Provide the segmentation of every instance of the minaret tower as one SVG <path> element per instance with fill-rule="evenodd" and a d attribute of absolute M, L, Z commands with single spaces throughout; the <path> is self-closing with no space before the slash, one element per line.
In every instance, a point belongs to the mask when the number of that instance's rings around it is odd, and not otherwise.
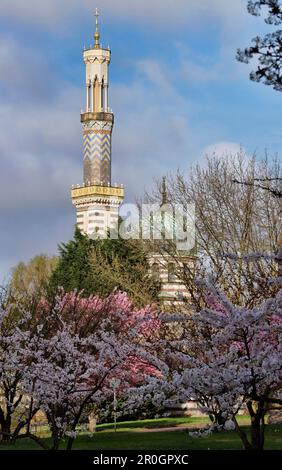
<path fill-rule="evenodd" d="M 111 50 L 103 48 L 100 42 L 99 21 L 99 14 L 96 9 L 96 30 L 94 36 L 94 45 L 84 49 L 83 57 L 86 68 L 86 111 L 81 113 L 81 120 L 83 131 L 83 151 L 84 181 L 83 185 L 72 186 L 72 201 L 77 211 L 77 224 L 81 231 L 90 236 L 94 234 L 99 237 L 105 237 L 109 230 L 117 227 L 119 207 L 124 198 L 124 186 L 112 185 L 111 178 L 111 160 L 112 134 L 114 122 L 114 116 L 109 107 L 108 91 L 109 87 L 109 66 L 111 58 Z"/>

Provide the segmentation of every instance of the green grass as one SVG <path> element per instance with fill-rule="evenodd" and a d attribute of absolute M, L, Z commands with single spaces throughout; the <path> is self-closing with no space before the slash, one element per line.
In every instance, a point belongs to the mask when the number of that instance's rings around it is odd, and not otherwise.
<path fill-rule="evenodd" d="M 183 430 L 157 432 L 145 432 L 143 428 L 150 426 L 157 425 L 169 426 L 173 423 L 177 425 L 185 423 L 195 423 L 195 428 L 201 421 L 203 424 L 203 418 L 165 418 L 161 420 L 148 420 L 133 422 L 119 423 L 120 428 L 115 432 L 106 428 L 106 425 L 100 425 L 99 432 L 95 433 L 93 437 L 86 435 L 79 436 L 75 442 L 74 449 L 89 450 L 177 450 L 242 450 L 241 442 L 235 431 L 227 432 L 217 433 L 205 438 L 194 438 L 190 437 L 188 432 Z M 282 426 L 274 425 L 266 427 L 266 444 L 265 449 L 270 450 L 282 450 Z M 0 447 L 0 450 L 37 450 L 38 446 L 32 441 L 27 439 L 18 441 L 14 447 Z M 242 416 L 241 420 L 243 425 L 246 418 Z M 245 430 L 249 432 L 249 427 L 245 425 Z M 47 437 L 46 443 L 51 442 Z"/>
<path fill-rule="evenodd" d="M 195 423 L 195 425 L 204 423 L 208 422 L 206 418 L 200 418 L 180 417 L 178 418 L 168 418 L 150 419 L 135 421 L 125 421 L 117 423 L 117 429 L 121 430 L 138 428 L 139 429 L 145 428 L 150 429 L 156 428 L 171 427 L 188 424 Z M 115 428 L 113 423 L 104 423 L 106 424 L 101 424 L 97 426 L 97 431 L 108 430 Z"/>
<path fill-rule="evenodd" d="M 210 423 L 209 417 L 172 417 L 174 418 L 167 417 L 169 418 L 150 419 L 135 421 L 126 421 L 117 423 L 117 429 L 120 430 L 143 429 L 144 428 L 149 429 L 169 427 L 173 427 L 189 425 L 190 426 L 195 425 L 195 429 L 199 425 L 205 425 Z M 114 423 L 107 423 L 105 424 L 101 424 L 97 426 L 97 431 L 110 430 L 114 428 Z M 240 424 L 249 424 L 249 416 L 239 416 L 238 420 Z"/>
<path fill-rule="evenodd" d="M 84 437 L 75 443 L 75 449 L 85 448 L 87 450 L 153 450 L 238 450 L 242 449 L 242 445 L 238 435 L 234 432 L 228 432 L 218 433 L 206 438 L 192 438 L 187 431 L 172 431 L 168 432 L 141 433 L 133 432 L 102 432 L 95 435 L 92 442 Z M 274 426 L 268 426 L 266 434 L 266 444 L 265 448 L 271 450 L 282 450 L 282 427 Z"/>

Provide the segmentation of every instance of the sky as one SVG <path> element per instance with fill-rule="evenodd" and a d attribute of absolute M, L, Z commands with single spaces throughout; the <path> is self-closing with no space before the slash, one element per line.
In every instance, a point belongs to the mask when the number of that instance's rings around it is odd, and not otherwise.
<path fill-rule="evenodd" d="M 105 46 L 110 45 L 112 52 L 110 75 L 110 105 L 115 115 L 115 127 L 113 137 L 113 183 L 123 183 L 126 191 L 126 201 L 133 202 L 152 186 L 155 179 L 178 169 L 186 173 L 194 163 L 203 163 L 206 155 L 215 153 L 221 156 L 236 153 L 241 147 L 249 154 L 264 155 L 265 149 L 271 154 L 282 155 L 282 119 L 281 94 L 263 85 L 249 82 L 250 67 L 235 61 L 236 49 L 250 45 L 251 39 L 257 35 L 272 31 L 273 27 L 265 25 L 262 18 L 255 18 L 248 14 L 245 0 L 63 0 L 0 0 L 0 282 L 5 281 L 12 267 L 40 253 L 56 254 L 58 243 L 69 240 L 73 234 L 75 222 L 75 211 L 70 199 L 70 186 L 82 182 L 82 137 L 80 114 L 85 105 L 85 73 L 82 55 L 84 45 L 89 46 L 93 41 L 95 7 L 100 9 L 101 42 Z"/>

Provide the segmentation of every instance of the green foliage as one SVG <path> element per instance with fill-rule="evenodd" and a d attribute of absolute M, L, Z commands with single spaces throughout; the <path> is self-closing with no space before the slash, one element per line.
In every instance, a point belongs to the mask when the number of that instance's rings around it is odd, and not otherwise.
<path fill-rule="evenodd" d="M 149 273 L 149 265 L 147 259 L 147 255 L 142 242 L 135 240 L 124 240 L 120 238 L 114 239 L 103 239 L 93 240 L 82 233 L 76 228 L 73 240 L 59 246 L 60 257 L 58 265 L 51 278 L 49 291 L 53 296 L 59 287 L 63 287 L 67 293 L 74 290 L 82 291 L 85 297 L 94 294 L 102 296 L 108 295 L 115 290 L 126 291 L 131 298 L 139 305 L 144 305 L 152 302 L 157 301 L 160 288 L 160 282 L 152 279 Z"/>
<path fill-rule="evenodd" d="M 52 258 L 45 255 L 38 255 L 30 260 L 28 263 L 21 262 L 12 270 L 12 274 L 9 286 L 13 296 L 18 297 L 29 295 L 40 295 L 44 293 L 46 289 L 53 271 L 56 267 L 58 262 L 58 258 L 54 256 Z"/>
<path fill-rule="evenodd" d="M 92 293 L 90 270 L 90 256 L 93 244 L 93 241 L 81 233 L 79 229 L 76 227 L 73 240 L 69 241 L 68 243 L 64 243 L 59 246 L 59 253 L 60 255 L 58 265 L 51 276 L 49 288 L 50 294 L 54 294 L 59 287 L 63 287 L 67 293 L 76 290 L 80 291 L 84 290 L 84 295 L 88 296 Z"/>

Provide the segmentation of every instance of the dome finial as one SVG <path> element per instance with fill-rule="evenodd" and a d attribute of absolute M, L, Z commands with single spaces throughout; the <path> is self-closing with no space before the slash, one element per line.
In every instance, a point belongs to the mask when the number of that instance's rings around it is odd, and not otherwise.
<path fill-rule="evenodd" d="M 97 7 L 96 10 L 95 14 L 96 18 L 96 30 L 94 35 L 95 43 L 95 48 L 98 49 L 100 48 L 100 40 L 99 23 L 99 12 Z"/>

